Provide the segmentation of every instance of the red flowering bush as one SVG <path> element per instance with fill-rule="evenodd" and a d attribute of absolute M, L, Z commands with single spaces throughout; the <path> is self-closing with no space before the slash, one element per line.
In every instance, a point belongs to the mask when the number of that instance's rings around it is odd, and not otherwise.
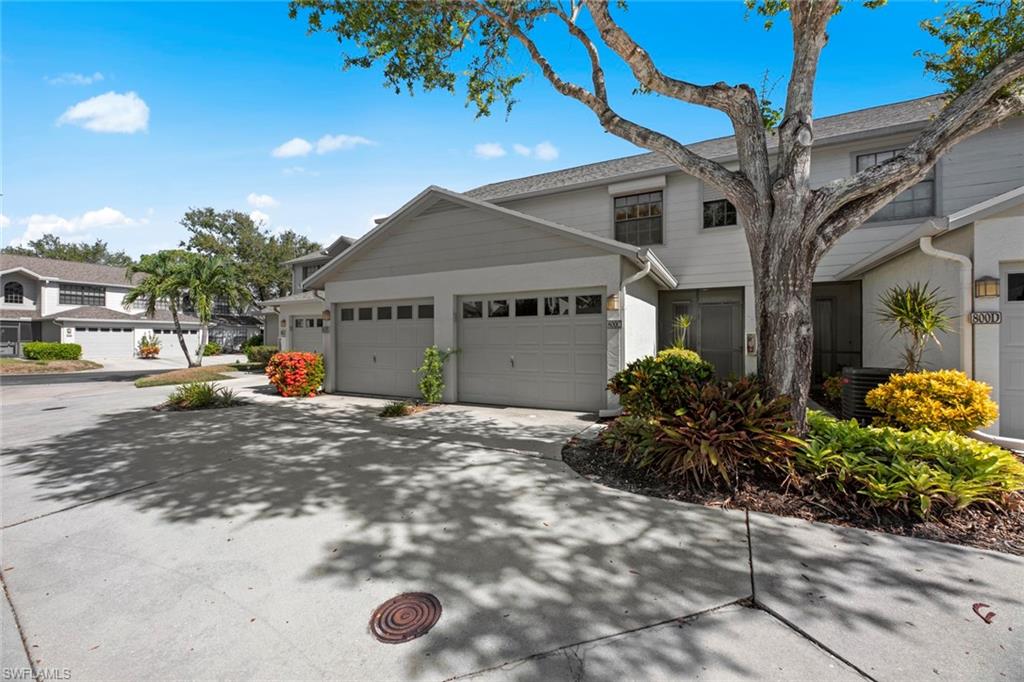
<path fill-rule="evenodd" d="M 315 396 L 322 386 L 325 374 L 323 356 L 317 353 L 303 352 L 279 352 L 272 356 L 266 366 L 265 373 L 280 395 L 287 397 Z"/>

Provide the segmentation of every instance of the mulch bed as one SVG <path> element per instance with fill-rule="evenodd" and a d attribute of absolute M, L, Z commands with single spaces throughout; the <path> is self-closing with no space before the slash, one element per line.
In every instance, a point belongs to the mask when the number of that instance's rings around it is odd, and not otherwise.
<path fill-rule="evenodd" d="M 753 511 L 960 545 L 1024 556 L 1024 509 L 994 511 L 981 507 L 946 513 L 938 518 L 922 521 L 915 516 L 904 516 L 885 510 L 857 506 L 855 500 L 830 497 L 815 491 L 798 491 L 792 485 L 787 489 L 783 480 L 747 471 L 735 488 L 707 486 L 700 490 L 679 482 L 668 482 L 647 470 L 641 470 L 626 464 L 597 440 L 574 438 L 562 450 L 563 461 L 581 475 L 597 483 L 638 494 L 721 508 Z"/>

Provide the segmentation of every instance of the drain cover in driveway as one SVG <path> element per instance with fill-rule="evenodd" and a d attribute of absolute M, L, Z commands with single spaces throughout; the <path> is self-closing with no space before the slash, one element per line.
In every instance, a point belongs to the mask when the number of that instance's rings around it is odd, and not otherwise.
<path fill-rule="evenodd" d="M 432 594 L 419 592 L 401 594 L 387 601 L 375 610 L 370 621 L 370 631 L 381 642 L 394 644 L 406 642 L 426 634 L 439 620 L 442 610 L 439 600 Z"/>

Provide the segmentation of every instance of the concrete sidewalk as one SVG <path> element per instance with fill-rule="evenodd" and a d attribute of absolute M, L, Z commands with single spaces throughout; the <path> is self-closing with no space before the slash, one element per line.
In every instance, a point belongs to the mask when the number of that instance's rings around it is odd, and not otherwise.
<path fill-rule="evenodd" d="M 75 409 L 94 416 L 7 433 L 9 420 L 29 419 L 50 407 L 46 398 L 4 404 L 2 574 L 38 672 L 69 667 L 75 678 L 216 678 L 443 679 L 464 675 L 505 679 L 897 679 L 1020 679 L 1024 563 L 1019 558 L 924 542 L 641 497 L 593 484 L 568 469 L 557 456 L 562 441 L 592 424 L 587 414 L 450 405 L 385 423 L 374 416 L 384 401 L 336 396 L 286 401 L 253 387 L 248 407 L 193 413 L 154 413 L 144 405 L 162 399 L 153 388 L 122 395 L 117 410 L 106 410 L 81 387 Z M 443 604 L 442 618 L 427 636 L 402 645 L 379 644 L 366 630 L 374 607 L 403 591 L 431 591 Z M 972 601 L 988 602 L 999 616 L 988 626 L 970 611 Z M 4 664 L 19 651 L 8 647 L 9 617 L 4 619 Z"/>

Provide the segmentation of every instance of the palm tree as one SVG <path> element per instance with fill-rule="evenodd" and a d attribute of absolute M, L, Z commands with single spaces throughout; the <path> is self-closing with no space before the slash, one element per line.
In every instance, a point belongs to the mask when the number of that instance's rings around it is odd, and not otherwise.
<path fill-rule="evenodd" d="M 209 326 L 217 301 L 224 301 L 233 309 L 238 309 L 250 296 L 248 289 L 241 280 L 238 269 L 228 260 L 219 256 L 210 257 L 188 252 L 183 262 L 183 274 L 189 301 L 200 321 L 200 335 L 199 344 L 196 350 L 196 366 L 201 366 L 204 353 L 209 337 Z"/>
<path fill-rule="evenodd" d="M 901 334 L 907 335 L 907 342 L 903 354 L 905 368 L 909 373 L 921 370 L 923 353 L 929 340 L 933 340 L 941 348 L 938 333 L 950 331 L 949 298 L 940 298 L 937 287 L 929 289 L 928 283 L 915 283 L 904 286 L 894 286 L 882 294 L 879 299 L 880 307 L 877 311 L 879 318 L 894 327 L 892 339 Z"/>
<path fill-rule="evenodd" d="M 187 290 L 187 284 L 183 265 L 190 254 L 180 250 L 166 250 L 151 254 L 143 255 L 137 264 L 129 265 L 126 270 L 126 278 L 131 282 L 138 273 L 146 276 L 123 298 L 123 305 L 127 310 L 136 300 L 144 300 L 146 304 L 145 315 L 150 318 L 154 318 L 159 305 L 165 303 L 171 315 L 175 331 L 189 366 L 195 366 L 189 353 L 181 327 L 179 312 L 182 308 Z"/>

